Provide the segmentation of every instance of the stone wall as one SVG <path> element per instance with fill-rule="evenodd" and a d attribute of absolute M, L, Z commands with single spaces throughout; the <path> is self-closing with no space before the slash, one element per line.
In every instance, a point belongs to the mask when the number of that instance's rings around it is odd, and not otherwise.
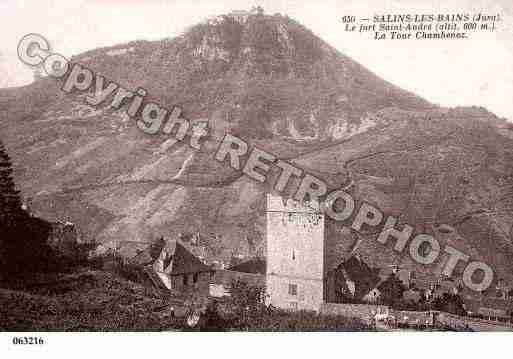
<path fill-rule="evenodd" d="M 376 305 L 326 303 L 321 306 L 321 313 L 325 315 L 338 315 L 346 317 L 353 317 L 361 319 L 365 321 L 372 322 L 375 314 L 379 312 L 382 313 L 388 313 L 396 319 L 398 323 L 407 323 L 410 325 L 433 325 L 432 321 L 433 319 L 432 312 L 400 311 L 390 309 L 386 306 Z M 513 324 L 506 322 L 499 322 L 475 318 L 459 316 L 444 312 L 434 312 L 435 321 L 434 325 L 437 326 L 443 325 L 455 329 L 468 329 L 476 331 L 513 331 Z"/>
<path fill-rule="evenodd" d="M 321 313 L 325 315 L 338 315 L 346 317 L 350 317 L 359 318 L 363 320 L 371 321 L 376 313 L 389 313 L 393 315 L 395 313 L 392 313 L 388 306 L 379 305 L 357 304 L 324 303 L 321 307 Z"/>
<path fill-rule="evenodd" d="M 437 321 L 442 324 L 444 324 L 453 328 L 463 328 L 467 327 L 475 331 L 513 331 L 513 323 L 492 321 L 488 320 L 468 317 L 463 317 L 454 315 L 449 313 L 442 312 L 437 316 Z"/>
<path fill-rule="evenodd" d="M 394 315 L 398 323 L 406 323 L 410 325 L 433 325 L 433 319 L 438 317 L 438 312 L 422 311 L 394 311 Z M 434 315 L 431 313 L 435 313 Z"/>
<path fill-rule="evenodd" d="M 229 288 L 233 282 L 239 280 L 244 282 L 252 286 L 260 287 L 264 288 L 266 284 L 266 279 L 265 275 L 261 274 L 250 273 L 240 272 L 228 270 L 215 270 L 215 273 L 211 283 L 227 286 L 225 287 Z"/>
<path fill-rule="evenodd" d="M 198 273 L 193 273 L 174 275 L 170 276 L 171 286 L 171 291 L 181 294 L 191 294 L 208 295 L 209 291 L 209 284 L 211 283 L 213 276 L 212 272 L 202 272 Z"/>

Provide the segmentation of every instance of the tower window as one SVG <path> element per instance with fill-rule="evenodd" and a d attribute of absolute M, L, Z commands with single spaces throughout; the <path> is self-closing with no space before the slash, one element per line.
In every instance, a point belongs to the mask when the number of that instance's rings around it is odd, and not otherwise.
<path fill-rule="evenodd" d="M 295 260 L 295 252 L 296 251 L 292 250 L 292 260 Z"/>
<path fill-rule="evenodd" d="M 297 284 L 289 284 L 289 286 L 288 291 L 289 295 L 296 296 L 297 294 Z"/>

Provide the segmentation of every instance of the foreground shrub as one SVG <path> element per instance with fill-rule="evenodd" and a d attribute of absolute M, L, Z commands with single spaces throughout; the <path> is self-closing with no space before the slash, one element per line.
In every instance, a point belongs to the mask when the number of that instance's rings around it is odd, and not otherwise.
<path fill-rule="evenodd" d="M 349 318 L 341 316 L 331 316 L 323 315 L 310 311 L 298 311 L 294 312 L 277 309 L 271 306 L 265 306 L 265 288 L 249 284 L 241 280 L 233 281 L 230 291 L 231 295 L 226 304 L 228 307 L 228 314 L 225 319 L 221 320 L 219 330 L 265 331 L 354 331 L 371 330 L 373 328 L 356 318 Z M 211 328 L 216 325 L 211 325 Z"/>
<path fill-rule="evenodd" d="M 292 312 L 277 310 L 267 310 L 252 318 L 238 327 L 233 329 L 237 330 L 254 331 L 364 331 L 375 330 L 370 326 L 356 318 L 351 318 L 340 316 L 328 316 L 307 311 Z"/>

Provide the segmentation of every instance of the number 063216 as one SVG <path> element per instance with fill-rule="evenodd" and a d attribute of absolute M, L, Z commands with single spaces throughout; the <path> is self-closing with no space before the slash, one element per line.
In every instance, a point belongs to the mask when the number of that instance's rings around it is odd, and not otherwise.
<path fill-rule="evenodd" d="M 12 340 L 12 344 L 17 345 L 41 345 L 45 344 L 45 340 L 41 337 L 13 337 Z"/>

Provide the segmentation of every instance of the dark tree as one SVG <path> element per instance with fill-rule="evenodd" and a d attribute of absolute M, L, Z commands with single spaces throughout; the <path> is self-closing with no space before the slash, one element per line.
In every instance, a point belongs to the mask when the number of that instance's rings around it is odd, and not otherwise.
<path fill-rule="evenodd" d="M 433 301 L 433 305 L 434 309 L 462 316 L 467 314 L 464 308 L 464 303 L 461 297 L 456 294 L 444 293 L 442 296 L 438 297 Z"/>
<path fill-rule="evenodd" d="M 20 192 L 16 190 L 12 175 L 12 164 L 3 144 L 0 141 L 0 226 L 4 228 L 13 226 L 22 218 L 24 213 L 21 208 Z"/>
<path fill-rule="evenodd" d="M 391 274 L 384 282 L 380 284 L 379 289 L 381 293 L 381 302 L 386 305 L 392 306 L 393 307 L 400 304 L 402 302 L 403 294 L 406 289 L 401 281 L 395 274 Z"/>
<path fill-rule="evenodd" d="M 0 141 L 0 281 L 11 280 L 16 281 L 15 278 L 36 271 L 47 271 L 52 264 L 52 253 L 46 242 L 50 232 L 50 224 L 43 220 L 31 217 L 21 208 L 20 192 L 16 189 L 12 174 L 12 164 L 5 148 Z"/>
<path fill-rule="evenodd" d="M 249 323 L 257 321 L 261 315 L 263 310 L 265 307 L 265 289 L 258 285 L 253 285 L 239 279 L 238 279 L 231 282 L 230 293 L 230 305 L 236 316 L 237 325 L 243 327 L 249 325 Z"/>

